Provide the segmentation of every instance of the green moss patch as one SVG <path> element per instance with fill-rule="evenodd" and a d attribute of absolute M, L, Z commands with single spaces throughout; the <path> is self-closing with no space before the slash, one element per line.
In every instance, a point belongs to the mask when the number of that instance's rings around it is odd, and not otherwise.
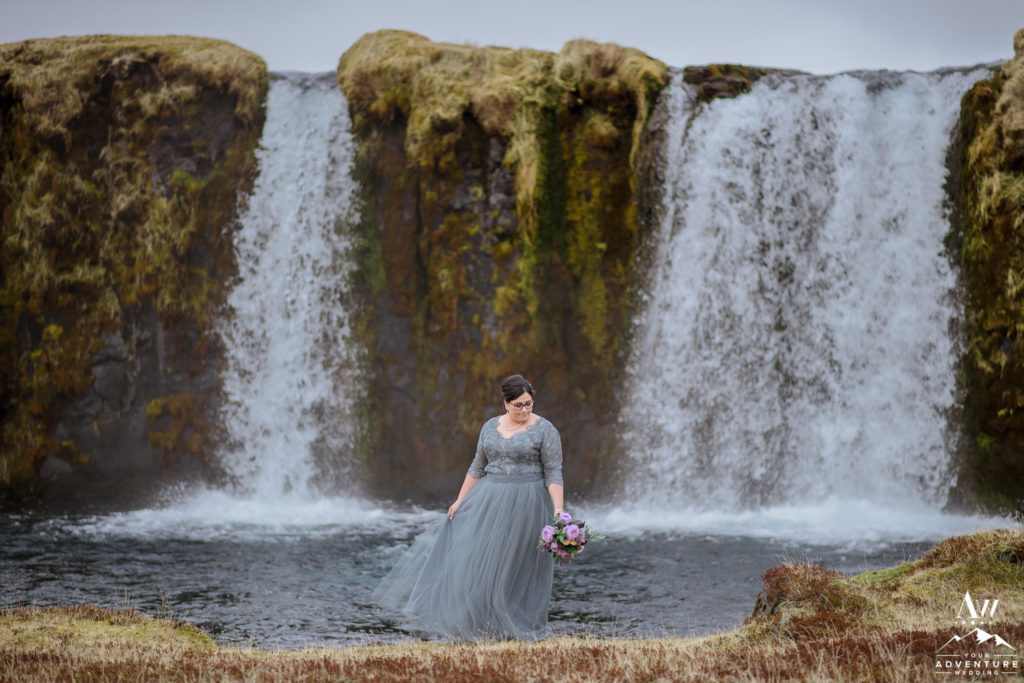
<path fill-rule="evenodd" d="M 78 648 L 106 648 L 125 645 L 127 641 L 138 647 L 186 648 L 207 650 L 216 647 L 215 641 L 196 627 L 182 622 L 156 619 L 131 609 L 113 610 L 90 605 L 59 608 L 31 608 L 0 611 L 0 632 L 3 632 L 2 647 L 9 652 L 15 649 L 59 649 L 71 646 Z"/>

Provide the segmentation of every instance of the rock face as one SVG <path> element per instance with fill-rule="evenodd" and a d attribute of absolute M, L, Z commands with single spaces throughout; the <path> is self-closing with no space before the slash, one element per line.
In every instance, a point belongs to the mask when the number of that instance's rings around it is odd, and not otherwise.
<path fill-rule="evenodd" d="M 0 153 L 3 159 L 0 207 L 3 247 L 0 259 L 0 490 L 32 493 L 48 483 L 122 497 L 158 479 L 212 469 L 205 459 L 210 428 L 207 414 L 216 405 L 218 348 L 210 331 L 211 317 L 235 271 L 231 234 L 237 201 L 251 184 L 268 80 L 265 66 L 260 58 L 222 41 L 170 36 L 152 38 L 86 36 L 0 45 Z"/>
<path fill-rule="evenodd" d="M 731 64 L 713 64 L 704 66 L 691 66 L 683 69 L 683 78 L 685 82 L 698 87 L 698 101 L 705 102 L 718 98 L 727 98 L 736 96 L 750 91 L 752 84 L 767 73 L 798 73 L 793 71 L 770 69 Z"/>
<path fill-rule="evenodd" d="M 963 470 L 963 502 L 1001 509 L 1024 510 L 1024 299 L 1020 296 L 1024 290 L 1024 29 L 1014 36 L 1015 57 L 1004 64 L 991 79 L 980 81 L 963 97 L 958 148 L 956 193 L 961 257 L 967 297 L 966 306 L 967 347 L 961 367 L 967 456 Z"/>
<path fill-rule="evenodd" d="M 644 224 L 637 218 L 637 169 L 648 113 L 667 77 L 665 66 L 634 50 L 584 41 L 570 41 L 560 53 L 436 44 L 414 34 L 386 31 L 362 37 L 341 59 L 337 75 L 349 103 L 359 146 L 359 174 L 365 190 L 358 289 L 363 305 L 362 335 L 371 357 L 364 464 L 374 492 L 433 501 L 453 496 L 469 464 L 482 421 L 502 411 L 498 387 L 502 378 L 515 372 L 525 375 L 538 389 L 537 411 L 559 426 L 566 455 L 566 482 L 573 496 L 610 486 L 615 449 L 616 381 L 626 343 L 632 279 Z"/>

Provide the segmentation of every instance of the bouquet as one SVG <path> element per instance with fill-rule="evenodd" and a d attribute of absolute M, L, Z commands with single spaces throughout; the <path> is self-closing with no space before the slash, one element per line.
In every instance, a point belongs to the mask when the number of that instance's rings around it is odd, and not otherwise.
<path fill-rule="evenodd" d="M 587 541 L 596 537 L 594 533 L 586 528 L 584 521 L 574 519 L 568 512 L 562 512 L 554 517 L 552 524 L 545 525 L 541 531 L 538 547 L 544 552 L 550 552 L 559 563 L 559 567 L 572 562 L 577 554 L 583 550 Z"/>

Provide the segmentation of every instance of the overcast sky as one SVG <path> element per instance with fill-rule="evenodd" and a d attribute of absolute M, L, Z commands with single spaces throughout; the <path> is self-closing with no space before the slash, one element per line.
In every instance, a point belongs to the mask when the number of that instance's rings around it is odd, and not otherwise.
<path fill-rule="evenodd" d="M 271 70 L 325 71 L 335 69 L 339 57 L 360 35 L 384 28 L 408 29 L 438 41 L 558 50 L 566 40 L 582 37 L 636 47 L 672 66 L 724 62 L 802 69 L 818 74 L 857 69 L 929 70 L 944 66 L 963 66 L 1011 58 L 1014 31 L 1024 26 L 1024 0 L 699 0 L 507 0 L 499 4 L 482 0 L 287 0 L 183 0 L 152 2 L 145 0 L 0 0 L 0 43 L 30 38 L 97 33 L 142 34 L 190 34 L 226 39 L 263 56 Z"/>

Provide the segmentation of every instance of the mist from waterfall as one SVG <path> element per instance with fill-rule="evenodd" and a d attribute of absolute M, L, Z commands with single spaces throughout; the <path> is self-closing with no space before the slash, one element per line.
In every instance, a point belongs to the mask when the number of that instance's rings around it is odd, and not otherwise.
<path fill-rule="evenodd" d="M 725 513 L 742 524 L 751 510 L 772 509 L 784 517 L 814 517 L 816 508 L 855 524 L 858 514 L 877 515 L 891 505 L 939 510 L 956 482 L 951 460 L 956 438 L 955 364 L 960 351 L 956 328 L 961 311 L 956 274 L 944 244 L 950 229 L 946 190 L 946 159 L 963 92 L 989 72 L 981 68 L 927 73 L 864 72 L 826 76 L 766 76 L 747 95 L 696 105 L 696 91 L 676 74 L 660 105 L 669 109 L 663 212 L 629 366 L 621 418 L 631 473 L 625 498 L 677 511 Z"/>

